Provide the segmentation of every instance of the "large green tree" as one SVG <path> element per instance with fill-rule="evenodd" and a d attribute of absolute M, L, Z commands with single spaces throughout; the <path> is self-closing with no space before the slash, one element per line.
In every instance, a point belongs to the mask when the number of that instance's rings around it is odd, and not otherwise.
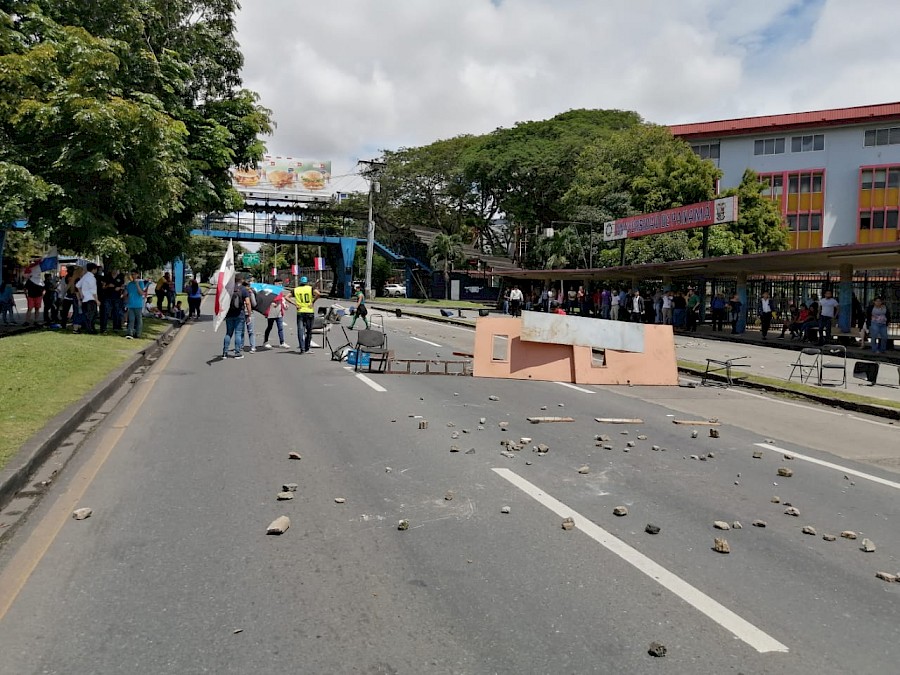
<path fill-rule="evenodd" d="M 61 247 L 94 253 L 119 250 L 108 240 L 117 238 L 125 253 L 147 268 L 184 251 L 193 219 L 201 212 L 234 210 L 242 202 L 230 185 L 228 167 L 255 161 L 263 151 L 257 136 L 270 130 L 269 112 L 258 105 L 254 94 L 240 88 L 239 69 L 243 61 L 234 36 L 235 0 L 3 0 L 0 4 L 0 205 L 19 216 L 26 216 L 37 233 Z"/>
<path fill-rule="evenodd" d="M 458 235 L 449 235 L 445 233 L 439 233 L 432 242 L 429 248 L 430 260 L 432 267 L 441 267 L 445 289 L 445 299 L 449 299 L 450 287 L 450 270 L 453 264 L 457 263 L 461 260 L 462 254 L 462 243 Z"/>

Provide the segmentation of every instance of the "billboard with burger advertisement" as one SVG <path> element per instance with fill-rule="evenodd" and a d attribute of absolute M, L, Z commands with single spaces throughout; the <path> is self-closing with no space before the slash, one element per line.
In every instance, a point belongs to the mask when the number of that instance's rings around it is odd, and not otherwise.
<path fill-rule="evenodd" d="M 266 155 L 256 168 L 232 168 L 233 186 L 241 192 L 258 192 L 262 193 L 273 192 L 281 194 L 321 194 L 326 190 L 331 178 L 331 161 L 323 161 Z"/>

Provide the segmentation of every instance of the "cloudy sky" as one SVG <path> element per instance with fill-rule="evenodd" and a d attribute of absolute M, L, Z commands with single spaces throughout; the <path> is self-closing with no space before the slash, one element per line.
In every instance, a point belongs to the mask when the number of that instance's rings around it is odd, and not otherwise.
<path fill-rule="evenodd" d="M 245 0 L 238 16 L 238 35 L 245 57 L 244 84 L 261 95 L 261 103 L 273 111 L 277 129 L 266 141 L 271 154 L 334 160 L 334 175 L 355 172 L 355 160 L 378 156 L 379 150 L 426 144 L 434 140 L 469 133 L 483 133 L 521 121 L 547 118 L 573 108 L 615 108 L 635 110 L 647 121 L 667 124 L 900 101 L 900 51 L 895 47 L 900 5 L 878 0 L 334 0 L 316 3 L 296 0 Z"/>

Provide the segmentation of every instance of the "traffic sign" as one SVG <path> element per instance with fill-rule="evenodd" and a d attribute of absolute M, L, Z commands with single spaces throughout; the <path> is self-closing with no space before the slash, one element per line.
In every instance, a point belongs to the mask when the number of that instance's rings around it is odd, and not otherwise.
<path fill-rule="evenodd" d="M 257 251 L 257 253 L 243 253 L 242 257 L 243 267 L 249 267 L 256 266 L 260 264 L 260 255 Z"/>

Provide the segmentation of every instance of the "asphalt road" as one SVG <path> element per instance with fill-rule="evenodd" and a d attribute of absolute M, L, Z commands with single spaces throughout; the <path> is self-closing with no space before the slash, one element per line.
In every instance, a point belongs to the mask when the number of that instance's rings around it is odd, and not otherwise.
<path fill-rule="evenodd" d="M 889 460 L 900 454 L 899 429 L 878 421 L 716 388 L 610 388 L 437 376 L 356 376 L 319 349 L 307 355 L 278 349 L 221 361 L 221 334 L 205 322 L 189 326 L 83 448 L 50 494 L 0 554 L 0 673 L 426 673 L 895 673 L 900 650 L 896 638 L 900 586 L 875 579 L 875 571 L 900 572 L 900 477 Z M 390 345 L 402 357 L 452 358 L 452 350 L 471 350 L 471 330 L 386 316 Z M 709 438 L 707 426 L 673 425 L 673 418 L 720 417 L 720 438 Z M 291 528 L 281 537 L 265 535 L 267 524 L 281 514 L 291 517 Z M 532 438 L 513 458 L 502 456 L 502 439 Z M 288 481 L 300 484 L 294 500 L 277 503 L 275 495 Z M 598 424 L 600 417 L 642 417 L 641 425 Z M 528 424 L 533 415 L 574 417 L 569 423 Z M 74 506 L 90 506 L 95 514 L 83 522 L 68 518 Z M 729 540 L 730 555 L 711 550 L 716 536 Z M 664 659 L 646 653 L 654 640 L 667 646 Z M 742 522 L 743 528 L 719 532 L 715 520 Z M 609 434 L 611 450 L 596 446 L 595 434 Z M 859 539 L 822 540 L 852 529 Z M 877 544 L 874 553 L 859 550 L 864 536 Z M 577 522 L 572 532 L 560 527 L 567 514 Z M 784 515 L 785 501 L 799 509 L 799 517 Z M 545 456 L 531 451 L 540 442 L 550 446 Z M 643 532 L 649 522 L 661 527 L 656 536 Z M 776 476 L 783 465 L 794 470 L 790 478 Z M 612 515 L 623 504 L 628 516 Z"/>

